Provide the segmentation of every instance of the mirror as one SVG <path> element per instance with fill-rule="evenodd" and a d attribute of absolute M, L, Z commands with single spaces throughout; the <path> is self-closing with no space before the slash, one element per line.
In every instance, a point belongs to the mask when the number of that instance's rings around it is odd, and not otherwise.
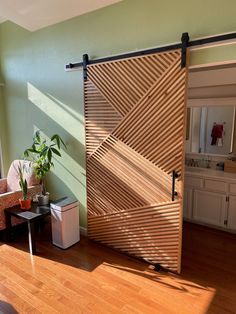
<path fill-rule="evenodd" d="M 194 107 L 188 108 L 187 118 L 186 139 L 186 153 L 201 153 L 206 154 L 227 155 L 231 152 L 236 153 L 236 140 L 234 140 L 235 118 L 235 106 L 206 106 L 204 107 Z"/>

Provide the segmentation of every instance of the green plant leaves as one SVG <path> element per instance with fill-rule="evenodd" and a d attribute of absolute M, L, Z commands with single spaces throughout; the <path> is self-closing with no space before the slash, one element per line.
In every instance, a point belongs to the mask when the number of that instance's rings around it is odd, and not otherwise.
<path fill-rule="evenodd" d="M 47 154 L 47 157 L 50 164 L 52 160 L 52 151 L 49 147 Z"/>
<path fill-rule="evenodd" d="M 41 140 L 40 135 L 40 131 L 38 131 L 40 130 L 36 131 L 34 135 L 33 140 L 35 144 L 40 144 Z"/>
<path fill-rule="evenodd" d="M 44 146 L 44 148 L 42 148 L 39 152 L 40 157 L 46 157 L 46 156 L 48 153 L 49 147 L 48 146 Z"/>
<path fill-rule="evenodd" d="M 29 157 L 29 153 L 28 150 L 29 149 L 25 150 L 23 154 L 25 158 L 26 157 Z"/>
<path fill-rule="evenodd" d="M 53 152 L 60 157 L 61 157 L 61 156 L 60 152 L 56 149 L 52 147 L 51 148 L 52 152 Z"/>
<path fill-rule="evenodd" d="M 61 158 L 61 154 L 60 151 L 62 144 L 66 149 L 66 146 L 64 142 L 61 137 L 57 134 L 55 134 L 48 140 L 46 140 L 41 134 L 39 129 L 38 131 L 36 131 L 33 137 L 33 142 L 32 146 L 25 150 L 24 155 L 24 157 L 29 159 L 30 157 L 33 162 L 33 168 L 37 178 L 42 182 L 48 171 L 54 166 L 53 161 L 53 156 L 56 155 Z M 54 147 L 56 146 L 57 148 Z"/>
<path fill-rule="evenodd" d="M 19 181 L 19 185 L 22 191 L 23 199 L 25 200 L 27 199 L 28 189 L 28 184 L 26 180 L 26 179 L 23 178 L 24 166 L 22 167 L 20 163 L 18 167 Z"/>
<path fill-rule="evenodd" d="M 61 143 L 66 149 L 66 146 L 64 142 L 61 137 L 57 134 L 55 134 L 51 137 L 51 141 L 54 141 L 55 140 L 57 145 L 60 150 L 61 147 Z"/>

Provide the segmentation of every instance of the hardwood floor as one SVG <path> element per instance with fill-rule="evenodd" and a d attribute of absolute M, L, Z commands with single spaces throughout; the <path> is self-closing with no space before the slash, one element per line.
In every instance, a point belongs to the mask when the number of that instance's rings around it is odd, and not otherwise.
<path fill-rule="evenodd" d="M 39 252 L 37 256 L 31 257 L 28 252 L 27 237 L 20 238 L 12 245 L 0 243 L 0 313 L 114 313 L 176 313 L 180 314 L 211 313 L 236 313 L 236 236 L 202 227 L 185 223 L 184 230 L 182 273 L 180 277 L 163 271 L 157 273 L 150 269 L 149 265 L 113 251 L 83 238 L 80 243 L 69 249 L 64 251 L 54 247 L 48 239 L 48 234 L 45 232 L 37 243 Z"/>

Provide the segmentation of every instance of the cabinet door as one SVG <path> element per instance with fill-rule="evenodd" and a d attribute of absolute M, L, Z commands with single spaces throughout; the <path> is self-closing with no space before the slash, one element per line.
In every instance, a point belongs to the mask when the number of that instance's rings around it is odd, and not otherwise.
<path fill-rule="evenodd" d="M 202 222 L 218 226 L 224 226 L 224 221 L 226 218 L 227 213 L 226 210 L 226 195 L 224 194 L 216 193 L 205 191 L 195 190 L 194 193 L 193 217 L 193 219 Z"/>
<path fill-rule="evenodd" d="M 183 210 L 183 214 L 184 218 L 191 219 L 192 219 L 192 196 L 193 190 L 191 188 L 185 187 L 184 192 L 184 199 Z"/>
<path fill-rule="evenodd" d="M 236 230 L 236 196 L 230 196 L 229 199 L 228 215 L 228 219 L 227 228 Z"/>

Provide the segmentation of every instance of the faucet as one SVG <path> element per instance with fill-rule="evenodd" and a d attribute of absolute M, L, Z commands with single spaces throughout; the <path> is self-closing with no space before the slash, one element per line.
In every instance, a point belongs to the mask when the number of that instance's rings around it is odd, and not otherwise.
<path fill-rule="evenodd" d="M 206 161 L 207 161 L 207 167 L 205 168 L 211 168 L 210 163 L 211 165 L 211 159 L 208 154 Z"/>
<path fill-rule="evenodd" d="M 192 158 L 190 161 L 190 166 L 193 167 L 199 167 L 199 165 L 198 160 L 196 160 Z"/>

